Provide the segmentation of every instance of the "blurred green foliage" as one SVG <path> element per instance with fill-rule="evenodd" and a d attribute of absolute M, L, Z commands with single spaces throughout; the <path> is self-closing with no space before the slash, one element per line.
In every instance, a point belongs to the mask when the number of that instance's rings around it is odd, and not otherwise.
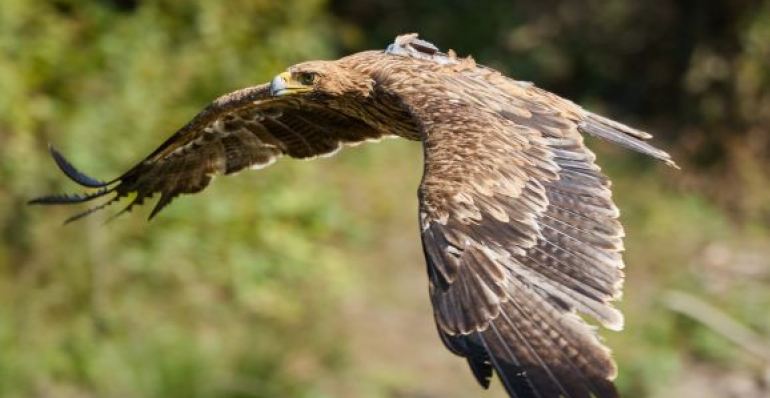
<path fill-rule="evenodd" d="M 667 309 L 663 295 L 672 288 L 702 297 L 764 336 L 770 335 L 770 262 L 770 182 L 767 159 L 770 154 L 770 1 L 715 2 L 606 0 L 525 2 L 518 1 L 283 0 L 41 1 L 3 0 L 0 13 L 0 397 L 447 397 L 479 394 L 464 364 L 443 350 L 433 330 L 416 225 L 414 193 L 421 169 L 420 147 L 401 141 L 346 150 L 335 158 L 308 163 L 285 160 L 267 170 L 220 179 L 202 194 L 178 200 L 152 224 L 145 223 L 146 209 L 103 226 L 109 213 L 64 227 L 59 222 L 78 209 L 31 209 L 24 202 L 34 195 L 75 189 L 59 175 L 45 150 L 50 141 L 83 169 L 109 179 L 144 156 L 218 94 L 265 81 L 294 62 L 337 56 L 365 48 L 383 48 L 398 32 L 417 31 L 443 48 L 454 48 L 519 79 L 530 80 L 590 107 L 652 131 L 685 168 L 680 174 L 592 139 L 605 170 L 613 177 L 627 232 L 626 332 L 606 335 L 620 365 L 619 385 L 626 397 L 664 397 L 690 377 L 702 381 L 704 388 L 690 396 L 728 391 L 694 367 L 756 379 L 757 364 L 706 326 Z"/>
<path fill-rule="evenodd" d="M 68 209 L 38 212 L 24 206 L 29 194 L 73 189 L 55 174 L 44 150 L 47 142 L 58 145 L 86 169 L 112 176 L 155 146 L 207 102 L 220 93 L 267 80 L 274 72 L 303 59 L 330 56 L 329 23 L 323 17 L 322 1 L 228 1 L 177 1 L 149 2 L 129 11 L 105 3 L 72 1 L 46 2 L 4 1 L 0 15 L 0 78 L 4 90 L 0 100 L 0 139 L 2 143 L 0 205 L 3 243 L 0 247 L 0 352 L 0 397 L 52 396 L 235 397 L 319 396 L 312 381 L 338 366 L 341 360 L 331 324 L 313 320 L 324 316 L 344 282 L 340 252 L 326 242 L 347 237 L 355 226 L 333 200 L 333 192 L 312 183 L 316 171 L 287 163 L 260 179 L 237 177 L 196 201 L 182 201 L 162 222 L 149 226 L 143 217 L 128 217 L 105 226 L 100 218 L 64 228 L 60 224 Z M 293 365 L 319 370 L 297 378 Z M 294 194 L 298 185 L 304 185 L 303 195 Z"/>

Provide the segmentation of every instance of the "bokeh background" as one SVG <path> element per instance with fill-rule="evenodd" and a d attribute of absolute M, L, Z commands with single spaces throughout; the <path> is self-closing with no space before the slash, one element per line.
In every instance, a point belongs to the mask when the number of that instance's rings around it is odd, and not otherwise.
<path fill-rule="evenodd" d="M 444 398 L 506 395 L 496 383 L 489 392 L 479 391 L 463 362 L 444 350 L 434 331 L 416 222 L 416 190 L 422 168 L 420 145 L 395 140 L 345 150 L 335 158 L 304 162 L 285 159 L 269 169 L 219 179 L 203 193 L 178 200 L 151 224 L 144 209 L 105 225 L 109 211 L 65 227 L 60 222 L 78 208 L 27 208 L 25 201 L 37 195 L 77 189 L 57 171 L 45 148 L 53 142 L 79 166 L 101 178 L 111 178 L 143 157 L 218 94 L 266 81 L 292 63 L 385 46 L 399 33 L 417 31 L 443 49 L 452 48 L 516 78 L 531 81 L 597 111 L 656 134 L 656 144 L 672 152 L 683 169 L 679 172 L 596 140 L 589 141 L 612 180 L 627 229 L 627 283 L 621 307 L 627 316 L 625 332 L 602 331 L 620 366 L 618 384 L 625 397 L 770 397 L 770 6 L 769 0 L 590 0 L 582 1 L 468 0 L 110 0 L 2 0 L 0 12 L 0 397 L 155 397 Z"/>

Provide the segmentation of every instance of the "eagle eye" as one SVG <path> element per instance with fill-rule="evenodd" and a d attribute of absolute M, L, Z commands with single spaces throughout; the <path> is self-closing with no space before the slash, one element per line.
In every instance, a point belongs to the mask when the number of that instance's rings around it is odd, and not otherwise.
<path fill-rule="evenodd" d="M 307 86 L 313 85 L 316 81 L 318 77 L 319 76 L 315 73 L 311 72 L 301 72 L 297 74 L 296 80 L 301 84 Z"/>

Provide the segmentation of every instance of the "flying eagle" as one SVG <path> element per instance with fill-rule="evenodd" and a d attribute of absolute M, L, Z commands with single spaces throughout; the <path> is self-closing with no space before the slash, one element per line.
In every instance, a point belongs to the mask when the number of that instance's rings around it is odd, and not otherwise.
<path fill-rule="evenodd" d="M 576 314 L 588 314 L 608 329 L 621 330 L 624 317 L 611 303 L 620 297 L 623 278 L 623 229 L 611 197 L 610 182 L 595 163 L 595 154 L 584 145 L 582 134 L 594 135 L 676 166 L 668 154 L 645 142 L 651 135 L 590 112 L 565 99 L 476 63 L 471 57 L 459 58 L 451 49 L 447 53 L 411 34 L 399 36 L 385 51 L 364 51 L 333 61 L 312 61 L 294 65 L 268 83 L 228 93 L 215 100 L 141 162 L 117 178 L 103 183 L 80 172 L 53 148 L 50 153 L 61 170 L 73 181 L 90 189 L 84 195 L 55 195 L 31 200 L 35 204 L 75 204 L 107 197 L 106 202 L 69 219 L 75 220 L 125 198 L 130 202 L 121 214 L 157 194 L 159 198 L 150 219 L 179 195 L 201 192 L 215 176 L 268 166 L 282 155 L 302 159 L 332 155 L 342 147 L 392 136 L 423 142 L 425 171 L 419 190 L 419 221 L 435 321 L 441 340 L 450 351 L 466 359 L 477 381 L 487 389 L 494 369 L 511 397 L 556 398 L 618 397 L 614 383 L 616 365 L 594 330 Z"/>

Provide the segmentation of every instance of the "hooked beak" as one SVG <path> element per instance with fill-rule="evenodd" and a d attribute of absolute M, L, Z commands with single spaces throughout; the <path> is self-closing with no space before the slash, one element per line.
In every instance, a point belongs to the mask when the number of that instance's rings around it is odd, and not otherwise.
<path fill-rule="evenodd" d="M 301 85 L 294 81 L 290 72 L 283 72 L 272 79 L 269 89 L 271 96 L 276 97 L 299 92 L 308 91 L 312 88 Z"/>

